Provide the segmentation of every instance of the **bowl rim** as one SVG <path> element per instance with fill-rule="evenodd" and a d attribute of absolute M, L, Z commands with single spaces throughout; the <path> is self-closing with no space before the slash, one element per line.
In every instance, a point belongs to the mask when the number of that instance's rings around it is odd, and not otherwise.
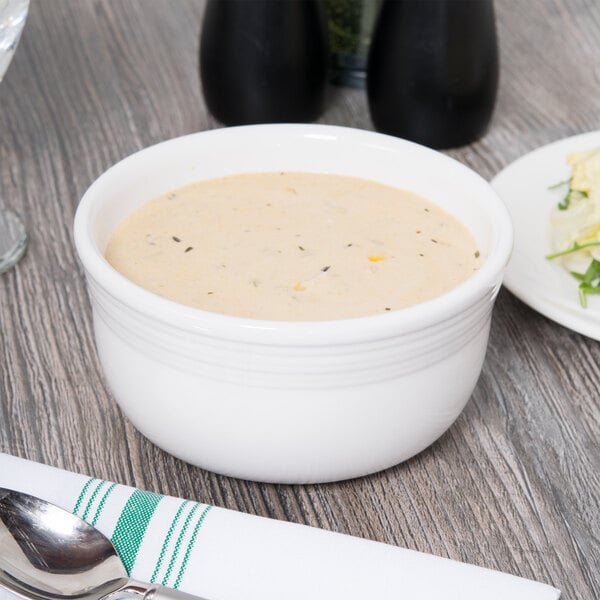
<path fill-rule="evenodd" d="M 279 123 L 222 128 L 202 131 L 169 139 L 142 149 L 122 159 L 103 172 L 86 190 L 77 208 L 74 221 L 74 239 L 77 252 L 88 277 L 92 280 L 115 300 L 148 317 L 179 329 L 221 339 L 260 344 L 319 346 L 371 341 L 407 334 L 430 327 L 460 313 L 478 301 L 489 290 L 496 291 L 500 286 L 501 277 L 511 254 L 513 239 L 512 223 L 507 208 L 488 182 L 471 168 L 445 154 L 407 140 L 372 131 L 340 126 L 316 124 L 290 124 Z M 488 203 L 490 210 L 490 222 L 496 233 L 496 239 L 485 262 L 479 270 L 457 286 L 439 296 L 418 304 L 390 312 L 352 318 L 310 321 L 261 320 L 211 312 L 181 304 L 157 295 L 137 285 L 122 275 L 107 262 L 94 240 L 92 220 L 95 206 L 103 201 L 98 191 L 106 180 L 127 167 L 129 161 L 139 160 L 141 156 L 193 138 L 209 139 L 215 136 L 253 135 L 261 130 L 311 138 L 320 135 L 340 137 L 390 146 L 407 145 L 439 160 L 447 162 L 487 190 L 486 197 L 480 200 Z"/>

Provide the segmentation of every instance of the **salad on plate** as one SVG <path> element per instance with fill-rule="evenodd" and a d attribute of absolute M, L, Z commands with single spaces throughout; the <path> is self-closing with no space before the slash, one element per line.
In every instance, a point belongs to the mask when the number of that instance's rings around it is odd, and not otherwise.
<path fill-rule="evenodd" d="M 588 151 L 574 152 L 567 155 L 567 162 L 571 167 L 571 178 L 553 186 L 552 189 L 562 189 L 562 197 L 551 215 L 553 253 L 545 257 L 550 260 L 560 260 L 563 267 L 579 281 L 579 299 L 582 306 L 587 308 L 587 295 L 600 293 L 600 147 Z"/>

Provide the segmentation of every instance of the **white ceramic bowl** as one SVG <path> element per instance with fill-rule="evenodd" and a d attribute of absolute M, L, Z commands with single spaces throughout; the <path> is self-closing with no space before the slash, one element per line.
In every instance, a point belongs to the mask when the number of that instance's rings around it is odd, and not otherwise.
<path fill-rule="evenodd" d="M 512 246 L 512 227 L 506 210 L 487 182 L 463 165 L 439 153 L 406 141 L 367 131 L 319 125 L 261 125 L 207 131 L 164 142 L 127 157 L 104 173 L 85 193 L 75 217 L 75 244 L 86 272 L 93 310 L 97 349 L 111 391 L 131 422 L 154 443 L 185 461 L 227 475 L 261 481 L 295 483 L 340 480 L 378 471 L 411 457 L 435 441 L 456 419 L 472 393 L 484 360 L 492 308 Z M 206 312 L 172 302 L 142 289 L 119 274 L 103 259 L 103 251 L 116 224 L 135 208 L 165 192 L 202 179 L 238 173 L 282 170 L 321 172 L 356 176 L 415 191 L 433 201 L 461 220 L 475 236 L 484 260 L 482 268 L 464 283 L 440 297 L 403 310 L 361 318 L 315 322 L 288 322 L 245 319 Z"/>

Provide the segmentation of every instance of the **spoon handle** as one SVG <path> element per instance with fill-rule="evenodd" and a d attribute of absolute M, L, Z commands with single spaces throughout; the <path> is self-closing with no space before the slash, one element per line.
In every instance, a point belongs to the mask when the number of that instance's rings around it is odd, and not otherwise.
<path fill-rule="evenodd" d="M 135 582 L 130 582 L 126 589 L 137 592 L 142 594 L 143 600 L 205 600 L 203 598 L 177 590 L 154 584 L 142 584 Z"/>

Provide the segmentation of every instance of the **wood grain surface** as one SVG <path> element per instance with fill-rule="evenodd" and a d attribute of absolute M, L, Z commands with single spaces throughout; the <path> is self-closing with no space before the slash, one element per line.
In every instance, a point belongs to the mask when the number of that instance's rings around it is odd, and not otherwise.
<path fill-rule="evenodd" d="M 206 111 L 199 86 L 197 51 L 203 3 L 190 0 L 34 0 L 19 49 L 0 89 L 0 189 L 4 202 L 24 215 L 31 238 L 29 251 L 17 268 L 0 276 L 0 451 L 167 494 L 183 496 L 250 513 L 322 527 L 498 569 L 553 584 L 563 590 L 565 600 L 594 600 L 600 597 L 600 420 L 599 415 L 600 345 L 541 317 L 503 289 L 495 310 L 489 349 L 480 381 L 466 410 L 446 435 L 414 459 L 377 475 L 335 484 L 299 486 L 268 485 L 230 479 L 189 466 L 156 448 L 136 431 L 113 402 L 104 382 L 94 350 L 90 308 L 80 265 L 74 251 L 71 231 L 74 212 L 85 188 L 112 163 L 141 148 L 171 137 L 220 126 Z M 595 0 L 496 0 L 501 53 L 501 81 L 496 113 L 485 138 L 450 154 L 488 178 L 523 153 L 564 136 L 600 128 L 600 4 Z M 372 129 L 364 91 L 333 88 L 322 122 Z"/>

